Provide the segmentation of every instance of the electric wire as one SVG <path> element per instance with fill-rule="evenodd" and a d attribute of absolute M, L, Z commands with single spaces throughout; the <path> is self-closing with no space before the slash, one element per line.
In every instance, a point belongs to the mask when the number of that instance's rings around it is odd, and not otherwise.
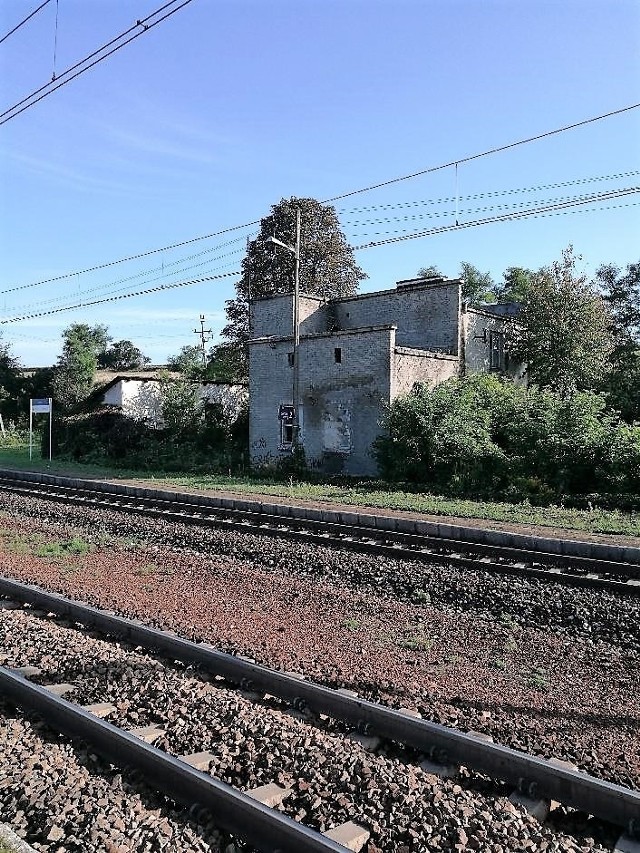
<path fill-rule="evenodd" d="M 131 261 L 168 251 L 228 233 L 258 225 L 260 220 L 227 228 L 205 235 L 189 239 L 165 246 L 125 257 L 113 261 L 100 264 L 31 283 L 14 287 L 0 291 L 0 295 L 6 294 L 55 282 L 107 268 Z"/>
<path fill-rule="evenodd" d="M 25 18 L 21 21 L 0 39 L 0 44 L 1 44 L 12 35 L 25 24 L 33 17 L 52 0 L 44 0 L 44 2 L 34 10 Z"/>
<path fill-rule="evenodd" d="M 640 108 L 640 102 L 624 107 L 532 136 L 521 139 L 474 154 L 459 158 L 406 175 L 391 179 L 362 188 L 343 193 L 328 199 L 324 203 L 332 203 L 349 197 L 378 189 L 439 171 L 512 149 L 519 146 L 541 140 L 558 134 L 594 123 L 615 116 Z"/>
<path fill-rule="evenodd" d="M 65 71 L 49 83 L 36 90 L 0 114 L 0 126 L 19 115 L 74 79 L 90 69 L 151 29 L 170 17 L 181 9 L 190 4 L 194 0 L 182 0 L 179 6 L 169 11 L 156 21 L 145 23 L 169 6 L 173 5 L 178 0 L 170 0 L 165 6 L 161 7 L 146 18 L 137 22 L 135 26 L 130 28 Z M 138 27 L 143 27 L 138 32 L 134 32 L 130 37 L 107 52 L 103 53 L 107 48 L 119 41 Z M 97 54 L 98 58 L 86 65 L 89 60 Z M 74 69 L 78 69 L 75 73 L 71 74 Z"/>
<path fill-rule="evenodd" d="M 68 295 L 55 297 L 49 300 L 44 300 L 23 305 L 14 306 L 11 311 L 15 312 L 18 311 L 23 312 L 32 310 L 37 307 L 47 305 L 63 302 L 69 299 L 71 295 L 67 294 Z M 216 260 L 227 258 L 238 254 L 243 250 L 239 249 L 222 255 L 215 258 L 210 258 L 197 264 L 192 265 L 176 271 L 173 274 L 177 276 L 211 263 Z M 83 298 L 106 289 L 112 285 L 107 284 L 86 290 L 79 294 Z M 155 282 L 161 280 L 166 277 L 170 273 L 165 273 L 141 283 L 144 286 Z M 118 289 L 108 291 L 104 296 L 118 294 L 130 289 L 123 287 Z M 207 271 L 213 272 L 221 267 L 217 266 Z"/>
<path fill-rule="evenodd" d="M 48 316 L 64 312 L 120 300 L 178 288 L 185 287 L 210 281 L 240 275 L 237 271 L 210 276 L 206 276 L 190 280 L 167 284 L 147 289 L 80 303 L 70 306 L 29 314 L 24 316 L 1 319 L 0 326 L 16 322 Z"/>
<path fill-rule="evenodd" d="M 572 200 L 524 211 L 518 211 L 458 224 L 452 224 L 390 237 L 351 247 L 352 251 L 358 251 L 462 229 L 515 220 L 576 212 L 595 212 L 586 210 L 573 211 L 568 208 L 596 203 L 607 200 L 613 200 L 640 192 L 640 187 L 630 187 L 623 190 L 617 190 L 576 201 Z M 75 304 L 48 310 L 0 320 L 0 326 L 13 323 L 106 303 L 188 286 L 201 283 L 241 275 L 237 271 L 161 285 L 156 287 L 110 296 L 100 299 L 80 302 Z M 635 205 L 627 204 L 607 207 L 598 209 L 613 209 Z"/>
<path fill-rule="evenodd" d="M 508 204 L 491 204 L 478 207 L 471 207 L 455 210 L 450 209 L 420 213 L 415 213 L 397 217 L 383 217 L 376 219 L 364 220 L 355 224 L 361 227 L 379 224 L 391 224 L 428 219 L 437 219 L 447 217 L 455 217 L 456 221 L 462 216 L 497 211 L 517 210 L 536 205 L 566 202 L 580 203 L 584 201 L 598 201 L 601 197 L 608 198 L 610 193 L 618 190 L 610 190 L 604 192 L 569 196 L 561 196 L 544 199 L 536 198 Z"/>
<path fill-rule="evenodd" d="M 0 290 L 0 296 L 83 275 L 131 261 L 148 257 L 228 233 L 249 228 L 259 224 L 258 220 L 164 246 L 71 272 L 26 284 Z M 540 185 L 533 187 L 506 189 L 473 194 L 461 197 L 464 201 L 530 192 L 609 180 L 615 180 L 640 174 L 640 170 L 630 170 L 610 175 L 586 177 L 568 181 Z M 435 200 L 409 201 L 386 205 L 374 205 L 369 207 L 353 208 L 351 212 L 360 212 L 431 205 L 454 202 L 454 197 L 444 197 Z M 346 220 L 345 225 L 364 224 L 358 220 Z M 256 235 L 253 233 L 235 239 L 242 240 Z M 131 278 L 145 274 L 141 273 Z"/>
<path fill-rule="evenodd" d="M 632 187 L 619 191 L 613 191 L 608 194 L 603 194 L 597 199 L 588 199 L 578 202 L 564 202 L 530 210 L 507 213 L 494 217 L 490 217 L 457 224 L 453 224 L 388 238 L 383 240 L 373 241 L 357 246 L 352 246 L 353 251 L 361 250 L 417 238 L 429 236 L 436 234 L 489 224 L 537 216 L 554 211 L 561 211 L 569 207 L 580 205 L 591 204 L 606 200 L 620 198 L 632 194 L 640 193 L 640 187 Z"/>
<path fill-rule="evenodd" d="M 198 253 L 166 263 L 161 266 L 147 269 L 140 272 L 92 287 L 86 288 L 79 292 L 84 296 L 102 291 L 159 272 L 169 275 L 169 268 L 177 266 L 188 261 L 206 254 L 210 254 L 235 243 L 244 238 L 236 238 L 236 240 L 228 241 Z M 198 264 L 183 268 L 178 272 L 182 272 L 240 253 L 242 249 L 237 250 L 210 258 Z M 30 306 L 43 305 L 63 301 L 68 296 L 59 296 L 51 299 L 28 303 Z M 142 282 L 145 284 L 150 282 Z"/>
<path fill-rule="evenodd" d="M 609 175 L 585 177 L 569 181 L 565 181 L 528 187 L 512 188 L 471 194 L 459 197 L 460 201 L 465 201 L 512 195 L 520 193 L 538 192 L 543 190 L 554 189 L 620 179 L 640 175 L 640 170 L 632 170 Z M 442 198 L 399 202 L 345 209 L 339 209 L 338 212 L 345 215 L 395 209 L 400 209 L 442 203 L 452 203 L 455 199 L 455 195 Z M 346 220 L 347 224 L 351 220 Z"/>

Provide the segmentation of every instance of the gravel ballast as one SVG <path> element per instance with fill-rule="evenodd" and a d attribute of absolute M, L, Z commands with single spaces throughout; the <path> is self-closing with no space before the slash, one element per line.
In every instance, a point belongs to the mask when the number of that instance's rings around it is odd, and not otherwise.
<path fill-rule="evenodd" d="M 41 501 L 3 496 L 4 505 L 16 518 L 3 520 L 0 553 L 2 572 L 213 644 L 225 650 L 248 655 L 269 666 L 299 672 L 322 683 L 348 688 L 396 707 L 411 706 L 433 721 L 492 734 L 496 741 L 547 757 L 560 757 L 595 775 L 640 788 L 640 759 L 637 728 L 640 710 L 636 687 L 640 646 L 640 608 L 637 600 L 527 580 L 370 557 L 240 534 L 147 520 L 114 512 L 62 507 Z M 70 541 L 73 535 L 93 544 L 89 553 L 37 556 L 39 542 Z M 543 838 L 527 849 L 574 849 L 538 846 L 550 840 Z"/>

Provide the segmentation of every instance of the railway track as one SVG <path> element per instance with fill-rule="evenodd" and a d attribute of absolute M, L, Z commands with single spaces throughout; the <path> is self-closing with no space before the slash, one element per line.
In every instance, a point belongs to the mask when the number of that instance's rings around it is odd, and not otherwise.
<path fill-rule="evenodd" d="M 569 585 L 608 590 L 624 595 L 640 596 L 640 548 L 605 545 L 479 530 L 364 513 L 324 510 L 123 486 L 42 475 L 0 471 L 0 490 L 30 497 L 99 509 L 109 509 L 185 523 L 223 528 L 388 557 L 421 561 L 520 576 Z"/>
<path fill-rule="evenodd" d="M 528 797 L 553 800 L 618 826 L 631 839 L 640 835 L 640 792 L 587 775 L 564 764 L 505 747 L 468 732 L 437 725 L 402 711 L 398 711 L 273 670 L 249 661 L 141 624 L 17 581 L 0 577 L 0 596 L 62 617 L 75 626 L 79 624 L 110 637 L 120 638 L 131 644 L 221 677 L 227 682 L 257 694 L 277 697 L 296 711 L 309 710 L 335 719 L 360 732 L 411 747 L 439 763 L 461 765 L 502 782 L 508 783 Z M 116 728 L 91 712 L 71 704 L 47 688 L 31 683 L 21 674 L 0 667 L 0 691 L 15 702 L 44 716 L 48 724 L 73 737 L 82 739 L 114 763 L 139 769 L 155 788 L 160 787 L 170 797 L 187 803 L 197 812 L 213 814 L 215 820 L 235 836 L 243 838 L 261 851 L 286 851 L 345 850 L 339 843 L 258 802 L 249 794 L 234 790 L 187 763 L 144 742 L 139 736 Z M 616 849 L 625 850 L 625 841 Z"/>

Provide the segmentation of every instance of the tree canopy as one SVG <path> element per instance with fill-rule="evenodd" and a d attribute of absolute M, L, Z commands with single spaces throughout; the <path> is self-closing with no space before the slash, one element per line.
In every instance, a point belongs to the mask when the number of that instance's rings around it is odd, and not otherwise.
<path fill-rule="evenodd" d="M 293 249 L 296 241 L 296 209 L 301 211 L 301 228 L 299 286 L 301 292 L 327 298 L 346 297 L 356 293 L 360 281 L 367 277 L 356 263 L 352 251 L 340 227 L 335 209 L 314 199 L 291 197 L 273 205 L 269 214 L 261 220 L 259 236 L 249 243 L 247 253 L 242 265 L 243 276 L 236 284 L 236 298 L 226 302 L 227 324 L 222 331 L 222 335 L 236 351 L 235 363 L 241 366 L 242 372 L 246 372 L 246 344 L 250 336 L 248 304 L 249 300 L 292 291 L 294 287 L 295 258 L 292 252 L 267 241 L 272 235 Z"/>
<path fill-rule="evenodd" d="M 104 352 L 110 340 L 106 326 L 102 325 L 89 326 L 88 324 L 77 323 L 69 326 L 63 332 L 63 347 L 54 369 L 53 386 L 53 395 L 63 408 L 69 409 L 76 405 L 89 394 L 92 388 L 99 355 Z"/>
<path fill-rule="evenodd" d="M 124 370 L 139 369 L 150 362 L 150 358 L 144 355 L 139 348 L 134 345 L 130 340 L 121 340 L 116 342 L 98 354 L 98 363 L 100 367 L 116 370 Z"/>
<path fill-rule="evenodd" d="M 593 389 L 600 386 L 607 371 L 608 361 L 613 346 L 609 315 L 604 301 L 594 286 L 576 271 L 577 259 L 571 246 L 562 253 L 562 259 L 534 274 L 527 290 L 512 348 L 513 355 L 527 364 L 529 380 L 565 396 L 575 390 Z"/>

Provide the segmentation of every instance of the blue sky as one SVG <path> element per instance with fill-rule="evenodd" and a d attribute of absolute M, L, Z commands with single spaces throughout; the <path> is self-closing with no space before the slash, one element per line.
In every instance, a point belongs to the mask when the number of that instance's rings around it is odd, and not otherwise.
<path fill-rule="evenodd" d="M 307 196 L 323 200 L 478 153 L 640 102 L 640 4 L 632 0 L 265 0 L 196 0 L 100 64 L 0 127 L 0 319 L 5 320 L 205 275 L 239 271 L 249 227 L 97 271 L 33 287 L 23 286 L 261 219 L 282 197 Z M 640 108 L 571 131 L 470 162 L 451 167 L 335 202 L 343 228 L 352 246 L 454 223 L 457 197 L 458 221 L 465 223 L 580 196 L 640 186 Z M 363 290 L 385 289 L 430 263 L 455 276 L 464 260 L 499 278 L 509 265 L 537 268 L 553 261 L 570 242 L 583 257 L 582 267 L 590 276 L 603 261 L 623 265 L 640 260 L 640 195 L 573 207 L 554 215 L 469 227 L 356 251 L 357 261 L 368 274 Z M 233 276 L 190 286 L 0 325 L 2 337 L 26 366 L 53 364 L 60 350 L 62 329 L 73 322 L 105 323 L 115 339 L 130 338 L 157 363 L 193 342 L 200 313 L 216 337 L 224 322 L 224 301 L 233 295 Z M 57 74 L 161 6 L 161 0 L 58 0 Z M 52 78 L 56 0 L 0 45 L 0 113 Z M 37 0 L 3 0 L 0 10 L 0 38 L 39 4 Z"/>

